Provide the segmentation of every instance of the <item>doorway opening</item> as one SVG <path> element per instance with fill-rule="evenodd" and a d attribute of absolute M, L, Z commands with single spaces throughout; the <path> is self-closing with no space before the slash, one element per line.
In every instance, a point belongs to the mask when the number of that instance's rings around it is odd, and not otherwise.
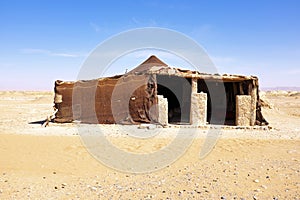
<path fill-rule="evenodd" d="M 158 95 L 163 95 L 168 101 L 168 123 L 179 124 L 189 124 L 190 122 L 190 116 L 191 94 L 191 80 L 192 79 L 175 76 L 161 75 L 157 75 L 157 91 Z"/>
<path fill-rule="evenodd" d="M 236 95 L 240 94 L 239 90 L 238 90 L 240 82 L 221 82 L 210 80 L 199 79 L 197 83 L 198 83 L 197 93 L 198 91 L 198 93 L 202 92 L 207 93 L 207 121 L 209 124 L 228 125 L 235 125 L 236 115 Z M 220 87 L 224 87 L 226 96 L 224 97 L 219 97 L 220 98 L 213 101 L 217 102 L 218 100 L 223 101 L 227 101 L 225 102 L 220 102 L 220 104 L 214 106 L 216 113 L 214 114 L 216 119 L 212 119 L 212 104 L 211 95 L 212 95 L 209 91 L 207 84 L 211 84 L 209 88 L 215 89 L 217 91 L 223 89 Z M 225 112 L 223 107 L 221 106 L 226 106 L 225 110 Z M 216 94 L 216 98 L 218 98 Z"/>

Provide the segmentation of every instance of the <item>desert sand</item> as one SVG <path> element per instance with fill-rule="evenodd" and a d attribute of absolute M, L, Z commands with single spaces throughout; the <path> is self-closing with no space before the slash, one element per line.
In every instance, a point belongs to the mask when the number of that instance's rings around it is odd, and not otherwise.
<path fill-rule="evenodd" d="M 216 145 L 209 155 L 202 159 L 198 156 L 207 134 L 207 129 L 194 129 L 198 134 L 192 144 L 184 154 L 174 162 L 162 169 L 149 173 L 136 174 L 132 173 L 125 173 L 104 165 L 93 157 L 85 147 L 79 135 L 76 123 L 64 124 L 50 123 L 48 127 L 42 127 L 39 121 L 43 120 L 52 113 L 53 99 L 53 92 L 8 92 L 0 92 L 0 199 L 300 199 L 300 93 L 279 91 L 261 93 L 261 97 L 265 102 L 263 109 L 264 116 L 270 124 L 270 128 L 264 129 L 229 129 L 223 130 Z M 136 153 L 146 153 L 158 151 L 169 143 L 178 128 L 157 128 L 160 135 L 147 139 L 133 139 L 123 132 L 122 126 L 114 125 L 99 125 L 113 145 L 125 151 Z M 132 130 L 138 130 L 138 126 L 131 126 Z M 149 129 L 139 129 L 146 134 Z M 187 128 L 187 132 L 192 131 Z"/>

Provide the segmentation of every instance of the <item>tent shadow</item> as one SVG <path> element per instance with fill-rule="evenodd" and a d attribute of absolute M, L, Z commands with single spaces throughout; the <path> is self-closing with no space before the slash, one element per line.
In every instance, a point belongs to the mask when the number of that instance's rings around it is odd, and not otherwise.
<path fill-rule="evenodd" d="M 48 120 L 40 120 L 38 121 L 34 121 L 27 123 L 30 124 L 37 124 L 42 125 Z"/>

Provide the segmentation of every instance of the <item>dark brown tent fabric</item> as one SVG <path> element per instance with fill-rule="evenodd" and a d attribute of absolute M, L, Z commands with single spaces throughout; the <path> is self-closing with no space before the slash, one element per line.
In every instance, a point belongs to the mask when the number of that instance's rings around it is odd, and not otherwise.
<path fill-rule="evenodd" d="M 55 92 L 56 96 L 55 101 L 55 107 L 58 111 L 54 120 L 56 122 L 71 122 L 75 120 L 81 121 L 83 123 L 94 123 L 111 124 L 115 123 L 124 124 L 133 124 L 142 122 L 146 123 L 153 122 L 157 122 L 157 111 L 156 107 L 157 101 L 157 91 L 155 75 L 141 75 L 137 76 L 131 75 L 126 75 L 122 77 L 105 78 L 96 80 L 71 82 L 55 81 Z"/>
<path fill-rule="evenodd" d="M 155 75 L 138 75 L 140 76 L 132 75 L 125 75 L 118 81 L 114 88 L 111 98 L 111 107 L 113 116 L 116 123 L 124 124 L 140 122 L 148 123 L 157 121 L 157 114 L 155 108 L 157 101 L 156 93 L 157 94 L 156 80 Z M 96 94 L 101 94 L 101 92 L 99 93 Z"/>
<path fill-rule="evenodd" d="M 55 83 L 55 87 L 54 89 L 55 91 L 54 106 L 57 111 L 55 117 L 54 121 L 57 122 L 61 123 L 66 122 L 71 122 L 73 121 L 72 104 L 72 97 L 74 82 L 65 82 L 58 80 Z"/>

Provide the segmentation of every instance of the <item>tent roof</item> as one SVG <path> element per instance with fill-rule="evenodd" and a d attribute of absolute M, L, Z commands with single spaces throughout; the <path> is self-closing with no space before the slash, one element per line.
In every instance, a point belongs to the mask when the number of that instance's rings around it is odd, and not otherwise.
<path fill-rule="evenodd" d="M 133 75 L 144 74 L 153 74 L 166 75 L 168 76 L 173 75 L 188 78 L 195 78 L 218 81 L 231 82 L 247 80 L 257 80 L 257 77 L 253 76 L 236 75 L 232 75 L 224 74 L 223 75 L 217 74 L 210 74 L 196 71 L 186 70 L 178 68 L 174 68 L 169 66 L 154 55 L 151 55 L 151 56 L 135 68 L 124 75 L 130 75 L 135 74 Z M 118 78 L 121 76 L 116 76 L 114 77 L 110 77 L 113 78 Z"/>
<path fill-rule="evenodd" d="M 135 68 L 129 72 L 127 73 L 145 73 L 149 71 L 152 71 L 150 70 L 154 67 L 166 68 L 169 68 L 168 65 L 155 56 L 153 55 L 152 55 L 142 63 Z"/>

